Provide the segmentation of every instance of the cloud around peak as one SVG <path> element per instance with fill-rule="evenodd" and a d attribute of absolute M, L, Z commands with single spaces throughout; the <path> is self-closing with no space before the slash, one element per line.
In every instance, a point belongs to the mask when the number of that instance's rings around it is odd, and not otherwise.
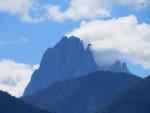
<path fill-rule="evenodd" d="M 85 22 L 81 23 L 80 27 L 73 30 L 72 32 L 68 33 L 68 35 L 74 35 L 80 37 L 85 43 L 86 44 L 91 43 L 93 48 L 95 57 L 97 62 L 100 63 L 109 63 L 116 60 L 117 59 L 121 59 L 123 58 L 128 59 L 134 62 L 134 63 L 143 65 L 145 67 L 150 68 L 150 51 L 149 53 L 150 47 L 150 42 L 149 38 L 150 34 L 150 25 L 145 23 L 138 23 L 138 22 L 135 16 L 131 15 L 129 16 L 123 17 L 106 20 L 91 20 L 93 21 Z"/>

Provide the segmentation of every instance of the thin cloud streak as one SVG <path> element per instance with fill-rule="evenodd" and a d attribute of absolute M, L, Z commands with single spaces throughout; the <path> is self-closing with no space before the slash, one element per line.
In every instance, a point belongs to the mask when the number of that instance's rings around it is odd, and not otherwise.
<path fill-rule="evenodd" d="M 19 38 L 0 38 L 0 46 L 14 45 L 28 43 L 29 41 L 29 39 L 27 38 L 21 37 L 17 37 Z"/>

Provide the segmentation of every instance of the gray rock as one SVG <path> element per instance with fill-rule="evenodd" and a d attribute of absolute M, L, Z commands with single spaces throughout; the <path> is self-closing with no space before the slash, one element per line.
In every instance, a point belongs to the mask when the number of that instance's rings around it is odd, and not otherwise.
<path fill-rule="evenodd" d="M 88 44 L 87 48 L 84 48 L 83 42 L 78 38 L 73 36 L 69 37 L 69 38 L 65 36 L 52 48 L 48 48 L 45 53 L 42 59 L 39 69 L 34 72 L 32 76 L 31 80 L 25 90 L 24 95 L 31 95 L 38 91 L 48 87 L 49 86 L 53 83 L 57 81 L 75 78 L 81 76 L 85 75 L 91 72 L 97 71 L 98 70 L 102 70 L 116 72 L 123 72 L 130 73 L 125 63 L 122 65 L 120 61 L 116 61 L 112 66 L 108 67 L 105 69 L 101 67 L 99 67 L 95 61 L 92 53 L 90 48 L 92 44 Z"/>
<path fill-rule="evenodd" d="M 90 50 L 90 46 L 88 46 L 85 50 L 83 44 L 83 42 L 78 38 L 73 36 L 69 38 L 67 37 L 63 37 L 60 41 L 60 42 L 55 45 L 54 48 L 49 48 L 45 53 L 42 59 L 40 66 L 40 68 L 33 73 L 32 77 L 30 82 L 25 90 L 24 95 L 31 95 L 38 91 L 47 87 L 53 83 L 57 81 L 69 79 L 77 77 L 83 75 L 85 75 L 91 72 L 95 71 L 99 69 L 98 65 L 95 62 L 92 53 Z"/>

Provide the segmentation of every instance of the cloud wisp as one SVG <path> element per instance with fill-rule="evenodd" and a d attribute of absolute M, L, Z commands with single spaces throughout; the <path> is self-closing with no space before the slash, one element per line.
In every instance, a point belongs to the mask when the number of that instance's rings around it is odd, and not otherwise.
<path fill-rule="evenodd" d="M 150 51 L 149 53 L 150 47 L 150 40 L 149 42 L 150 34 L 150 25 L 145 23 L 139 24 L 135 16 L 131 15 L 126 17 L 121 17 L 117 19 L 103 20 L 93 20 L 89 22 L 83 22 L 80 27 L 75 29 L 67 35 L 74 35 L 80 37 L 85 43 L 86 44 L 91 43 L 93 48 L 96 60 L 99 64 L 104 63 L 110 63 L 116 60 L 117 59 L 121 59 L 123 58 L 128 59 L 132 61 L 137 64 L 140 64 L 145 67 L 150 68 Z"/>
<path fill-rule="evenodd" d="M 18 37 L 18 38 L 11 39 L 5 38 L 0 38 L 0 48 L 1 46 L 10 45 L 14 45 L 21 44 L 29 42 L 30 41 L 26 38 L 22 37 Z"/>
<path fill-rule="evenodd" d="M 38 4 L 37 0 L 0 0 L 0 12 L 10 13 L 8 14 L 13 15 L 17 15 L 19 17 L 22 22 L 33 23 L 37 23 L 41 22 L 45 20 L 45 17 L 42 15 L 38 16 L 36 16 L 40 14 L 38 13 L 42 11 L 40 10 L 44 10 L 44 7 L 41 8 L 40 4 Z M 31 14 L 32 13 L 34 14 Z"/>
<path fill-rule="evenodd" d="M 16 62 L 8 59 L 4 59 L 0 60 L 0 90 L 6 91 L 13 95 L 14 96 L 18 97 L 22 96 L 23 93 L 25 88 L 27 85 L 29 81 L 34 70 L 38 68 L 39 66 L 37 65 L 33 66 L 21 63 Z"/>

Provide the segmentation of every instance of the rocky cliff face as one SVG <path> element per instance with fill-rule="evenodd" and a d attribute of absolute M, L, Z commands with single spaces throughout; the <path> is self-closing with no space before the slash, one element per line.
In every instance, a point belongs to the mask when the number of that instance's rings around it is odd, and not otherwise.
<path fill-rule="evenodd" d="M 47 49 L 42 59 L 40 66 L 40 68 L 33 73 L 31 80 L 26 89 L 24 95 L 30 95 L 40 90 L 41 89 L 43 89 L 55 82 L 55 81 L 64 80 L 77 77 L 83 75 L 85 75 L 91 72 L 95 71 L 99 69 L 97 64 L 95 62 L 89 46 L 86 48 L 84 48 L 83 43 L 79 38 L 73 36 L 69 38 L 67 37 L 63 37 L 60 41 L 59 43 L 58 43 L 52 48 Z"/>
<path fill-rule="evenodd" d="M 90 43 L 85 49 L 83 43 L 79 38 L 72 36 L 68 38 L 68 37 L 65 36 L 52 48 L 47 49 L 42 59 L 40 66 L 40 68 L 33 73 L 32 77 L 30 82 L 25 90 L 24 95 L 31 95 L 38 91 L 47 87 L 53 83 L 57 81 L 64 80 L 68 79 L 75 78 L 82 75 L 82 76 L 95 71 L 100 70 L 104 70 L 100 68 L 95 61 L 92 53 L 90 49 Z M 124 72 L 129 73 L 129 71 L 125 63 L 121 64 L 121 62 L 119 61 L 115 61 L 117 62 L 112 65 L 113 66 L 107 67 L 106 71 L 109 70 L 109 71 L 118 72 Z"/>

